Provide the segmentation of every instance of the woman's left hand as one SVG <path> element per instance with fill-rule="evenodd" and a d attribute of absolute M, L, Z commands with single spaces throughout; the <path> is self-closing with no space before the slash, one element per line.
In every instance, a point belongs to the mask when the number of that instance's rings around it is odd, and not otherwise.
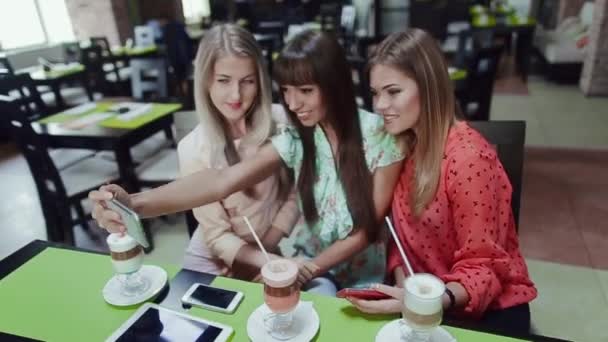
<path fill-rule="evenodd" d="M 371 314 L 388 314 L 399 313 L 402 311 L 403 305 L 404 289 L 397 287 L 389 286 L 382 284 L 374 284 L 371 288 L 380 292 L 382 292 L 392 297 L 391 299 L 373 300 L 367 300 L 350 297 L 345 298 L 349 301 L 358 309 L 363 312 Z"/>

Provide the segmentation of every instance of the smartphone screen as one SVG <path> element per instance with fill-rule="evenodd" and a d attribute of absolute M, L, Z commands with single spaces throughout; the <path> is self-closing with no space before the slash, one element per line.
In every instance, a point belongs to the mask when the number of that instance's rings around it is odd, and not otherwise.
<path fill-rule="evenodd" d="M 203 286 L 199 285 L 191 294 L 191 298 L 201 303 L 225 309 L 227 309 L 237 293 L 233 291 Z"/>

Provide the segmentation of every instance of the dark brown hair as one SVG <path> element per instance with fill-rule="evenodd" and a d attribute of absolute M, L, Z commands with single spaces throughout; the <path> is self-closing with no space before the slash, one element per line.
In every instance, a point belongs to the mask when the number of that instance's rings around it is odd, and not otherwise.
<path fill-rule="evenodd" d="M 279 56 L 274 67 L 274 77 L 279 85 L 292 85 L 296 86 L 314 84 L 319 86 L 323 102 L 327 109 L 327 121 L 335 131 L 338 141 L 336 167 L 345 194 L 348 207 L 355 228 L 365 227 L 369 240 L 376 240 L 376 220 L 373 200 L 372 177 L 365 160 L 362 136 L 351 71 L 342 48 L 334 37 L 326 33 L 311 31 L 304 31 L 289 41 Z M 315 127 L 306 127 L 301 124 L 296 115 L 290 110 L 281 95 L 281 102 L 298 132 L 303 146 L 303 160 L 297 184 L 305 218 L 308 223 L 315 223 L 319 217 L 314 197 L 313 186 L 317 178 L 316 151 L 313 134 Z"/>

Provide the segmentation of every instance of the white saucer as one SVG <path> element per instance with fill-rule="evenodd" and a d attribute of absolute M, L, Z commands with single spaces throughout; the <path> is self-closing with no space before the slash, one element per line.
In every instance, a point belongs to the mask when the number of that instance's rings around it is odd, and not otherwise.
<path fill-rule="evenodd" d="M 149 279 L 150 285 L 148 289 L 140 295 L 129 297 L 121 294 L 121 283 L 116 275 L 114 276 L 107 282 L 102 291 L 103 296 L 106 302 L 112 305 L 119 306 L 128 306 L 138 304 L 147 300 L 155 296 L 163 289 L 167 282 L 167 274 L 165 270 L 157 266 L 151 265 L 143 265 L 140 270 L 141 274 L 141 277 Z"/>
<path fill-rule="evenodd" d="M 293 329 L 300 332 L 288 341 L 292 342 L 308 342 L 312 340 L 316 334 L 319 328 L 320 320 L 318 315 L 311 302 L 301 301 L 295 309 L 293 320 Z M 249 317 L 247 323 L 247 332 L 250 339 L 254 342 L 285 342 L 272 337 L 266 330 L 263 317 L 267 314 L 271 313 L 270 309 L 265 304 L 261 304 Z"/>
<path fill-rule="evenodd" d="M 376 336 L 375 341 L 378 342 L 386 342 L 390 341 L 393 342 L 399 341 L 403 341 L 401 336 L 400 323 L 401 319 L 397 319 L 390 322 L 383 326 Z M 448 331 L 441 327 L 438 327 L 432 331 L 430 342 L 457 342 L 456 340 Z"/>

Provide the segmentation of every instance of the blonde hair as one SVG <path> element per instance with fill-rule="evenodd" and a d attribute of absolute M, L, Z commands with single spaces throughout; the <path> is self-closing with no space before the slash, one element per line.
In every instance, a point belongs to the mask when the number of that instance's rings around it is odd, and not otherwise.
<path fill-rule="evenodd" d="M 213 104 L 210 97 L 209 90 L 212 81 L 215 63 L 218 59 L 228 56 L 246 57 L 252 59 L 256 65 L 257 73 L 258 91 L 255 100 L 246 115 L 247 134 L 241 139 L 241 146 L 260 146 L 274 133 L 274 126 L 271 113 L 272 98 L 271 93 L 271 82 L 265 66 L 261 49 L 250 32 L 234 24 L 223 24 L 214 27 L 206 32 L 199 46 L 194 64 L 194 92 L 196 111 L 207 143 L 214 148 L 212 160 L 225 157 L 229 165 L 237 163 L 239 159 L 231 139 L 228 138 L 227 126 L 221 113 Z"/>
<path fill-rule="evenodd" d="M 414 176 L 410 185 L 410 207 L 415 216 L 419 216 L 427 205 L 434 199 L 440 179 L 441 167 L 448 131 L 455 121 L 456 104 L 454 94 L 453 86 L 448 74 L 446 64 L 442 53 L 437 43 L 431 35 L 420 29 L 413 28 L 405 31 L 391 34 L 376 48 L 369 62 L 370 69 L 379 64 L 389 66 L 401 71 L 416 82 L 419 91 L 420 105 L 420 114 L 414 131 L 410 130 L 403 133 L 405 140 L 409 143 L 415 163 Z"/>

